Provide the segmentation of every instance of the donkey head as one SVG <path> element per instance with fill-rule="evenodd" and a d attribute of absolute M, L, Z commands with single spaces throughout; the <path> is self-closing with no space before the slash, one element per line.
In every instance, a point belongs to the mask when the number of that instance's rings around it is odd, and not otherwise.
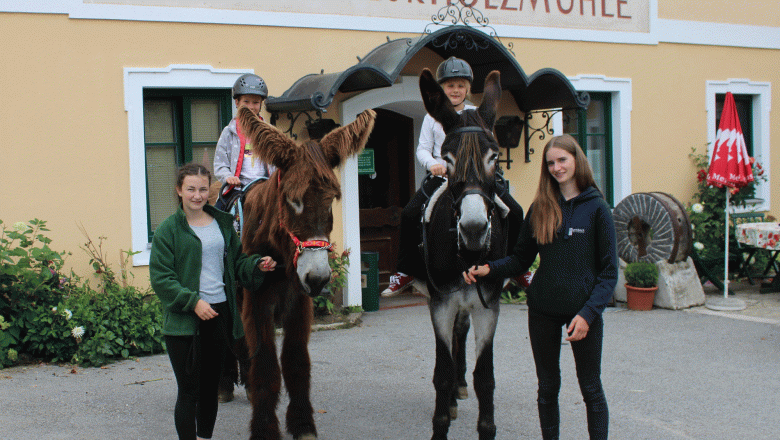
<path fill-rule="evenodd" d="M 261 159 L 276 166 L 278 170 L 268 183 L 277 187 L 258 209 L 272 211 L 274 216 L 264 215 L 263 219 L 268 221 L 271 245 L 282 254 L 288 273 L 295 271 L 305 293 L 314 296 L 318 295 L 330 279 L 330 268 L 328 263 L 329 237 L 333 226 L 332 201 L 341 197 L 340 184 L 333 170 L 348 157 L 362 151 L 372 130 L 376 114 L 373 110 L 365 110 L 355 121 L 328 134 L 320 141 L 295 142 L 274 127 L 262 121 L 245 108 L 241 108 L 238 114 L 239 120 L 252 143 L 255 154 Z"/>
<path fill-rule="evenodd" d="M 477 110 L 465 110 L 458 115 L 442 88 L 435 80 L 429 69 L 424 69 L 420 77 L 420 89 L 427 112 L 435 119 L 442 124 L 446 137 L 441 149 L 441 154 L 447 166 L 448 189 L 451 193 L 457 222 L 459 245 L 470 251 L 481 251 L 489 248 L 491 217 L 495 203 L 497 162 L 499 155 L 498 145 L 492 133 L 501 94 L 499 71 L 493 71 L 486 78 L 484 87 L 483 102 Z"/>

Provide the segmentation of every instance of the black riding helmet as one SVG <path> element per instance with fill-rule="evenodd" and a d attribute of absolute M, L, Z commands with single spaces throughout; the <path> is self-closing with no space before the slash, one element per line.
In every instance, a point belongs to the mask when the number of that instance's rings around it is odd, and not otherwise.
<path fill-rule="evenodd" d="M 452 56 L 439 65 L 436 72 L 436 77 L 439 84 L 440 84 L 449 79 L 456 78 L 462 78 L 467 79 L 471 84 L 473 81 L 473 73 L 471 67 L 465 60 Z"/>
<path fill-rule="evenodd" d="M 232 94 L 234 99 L 237 99 L 240 95 L 249 94 L 260 95 L 264 100 L 268 95 L 268 89 L 266 84 L 260 76 L 253 74 L 243 74 L 235 82 L 232 89 Z"/>

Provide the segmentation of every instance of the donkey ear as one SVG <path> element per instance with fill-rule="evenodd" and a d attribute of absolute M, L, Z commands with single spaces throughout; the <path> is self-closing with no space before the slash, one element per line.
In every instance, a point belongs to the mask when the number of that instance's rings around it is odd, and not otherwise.
<path fill-rule="evenodd" d="M 333 167 L 339 166 L 345 158 L 358 153 L 364 148 L 373 129 L 376 116 L 376 111 L 368 109 L 357 116 L 356 120 L 345 126 L 336 129 L 329 133 L 319 142 L 328 163 Z"/>
<path fill-rule="evenodd" d="M 500 72 L 496 70 L 489 73 L 485 80 L 483 95 L 483 100 L 478 110 L 481 117 L 488 127 L 492 128 L 495 123 L 498 107 L 502 92 L 500 82 Z"/>
<path fill-rule="evenodd" d="M 260 160 L 272 164 L 279 169 L 286 170 L 294 161 L 299 151 L 299 147 L 296 143 L 273 126 L 263 121 L 249 109 L 243 106 L 238 110 L 237 121 L 247 138 L 252 144 L 254 152 Z"/>
<path fill-rule="evenodd" d="M 445 133 L 450 131 L 460 120 L 459 116 L 452 105 L 441 86 L 436 82 L 430 70 L 425 67 L 420 76 L 419 85 L 422 97 L 427 113 L 431 115 L 435 120 L 441 123 Z"/>

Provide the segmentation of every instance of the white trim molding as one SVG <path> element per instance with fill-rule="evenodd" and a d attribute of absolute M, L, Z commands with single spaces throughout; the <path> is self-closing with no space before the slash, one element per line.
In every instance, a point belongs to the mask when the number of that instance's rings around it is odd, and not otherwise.
<path fill-rule="evenodd" d="M 632 101 L 632 82 L 630 78 L 611 78 L 599 75 L 579 75 L 568 78 L 576 90 L 590 92 L 605 92 L 611 94 L 612 121 L 612 128 L 613 200 L 615 205 L 630 194 L 632 189 L 631 172 L 631 123 Z M 562 124 L 555 132 L 562 133 Z"/>
<path fill-rule="evenodd" d="M 4 0 L 0 5 L 0 12 L 65 14 L 72 19 L 86 19 L 221 24 L 322 29 L 337 29 L 381 32 L 420 33 L 430 21 L 427 16 L 419 19 L 330 14 L 326 13 L 284 12 L 198 7 L 143 6 L 84 2 L 84 0 Z M 495 30 L 500 37 L 545 40 L 582 41 L 624 44 L 639 44 L 656 45 L 661 42 L 670 43 L 772 49 L 780 49 L 780 27 L 760 26 L 680 20 L 658 18 L 658 0 L 648 0 L 648 10 L 649 32 L 632 32 L 537 26 L 495 25 Z"/>
<path fill-rule="evenodd" d="M 404 76 L 391 87 L 370 90 L 343 101 L 340 105 L 340 112 L 343 126 L 355 120 L 358 114 L 367 109 L 384 108 L 414 118 L 416 135 L 418 135 L 422 119 L 426 113 L 421 99 L 417 77 Z M 341 168 L 342 203 L 343 235 L 342 240 L 345 249 L 349 247 L 359 263 L 360 249 L 360 234 L 354 231 L 360 231 L 359 212 L 359 190 L 357 168 L 357 157 L 348 158 Z M 362 306 L 361 272 L 357 270 L 349 270 L 343 298 L 344 304 L 350 306 Z"/>
<path fill-rule="evenodd" d="M 231 70 L 217 69 L 207 65 L 170 65 L 165 68 L 124 68 L 124 89 L 125 109 L 128 119 L 128 128 L 131 210 L 131 230 L 132 250 L 141 252 L 133 256 L 133 266 L 148 265 L 151 245 L 148 240 L 147 221 L 147 203 L 144 134 L 143 90 L 147 88 L 177 88 L 186 89 L 209 88 L 221 88 L 230 89 L 237 78 L 244 73 L 253 73 L 253 70 L 235 69 Z"/>
<path fill-rule="evenodd" d="M 707 116 L 707 127 L 708 157 L 711 157 L 717 131 L 716 122 L 716 94 L 732 93 L 733 94 L 752 95 L 752 109 L 753 157 L 762 165 L 766 179 L 757 186 L 755 197 L 761 201 L 752 204 L 744 210 L 755 211 L 769 211 L 771 207 L 771 153 L 770 138 L 771 126 L 770 122 L 771 100 L 771 82 L 754 82 L 747 79 L 729 79 L 725 81 L 707 81 L 705 101 Z"/>

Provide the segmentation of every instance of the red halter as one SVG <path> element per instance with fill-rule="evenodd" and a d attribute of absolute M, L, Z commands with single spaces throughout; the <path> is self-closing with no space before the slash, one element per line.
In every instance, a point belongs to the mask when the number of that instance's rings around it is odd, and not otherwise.
<path fill-rule="evenodd" d="M 333 246 L 332 244 L 325 240 L 319 240 L 301 241 L 284 225 L 282 214 L 282 198 L 280 188 L 281 176 L 282 172 L 280 169 L 277 173 L 277 188 L 279 196 L 278 198 L 279 212 L 279 226 L 288 233 L 295 245 L 296 249 L 293 259 L 293 266 L 297 267 L 297 260 L 302 251 L 307 250 L 326 250 L 331 251 Z"/>

